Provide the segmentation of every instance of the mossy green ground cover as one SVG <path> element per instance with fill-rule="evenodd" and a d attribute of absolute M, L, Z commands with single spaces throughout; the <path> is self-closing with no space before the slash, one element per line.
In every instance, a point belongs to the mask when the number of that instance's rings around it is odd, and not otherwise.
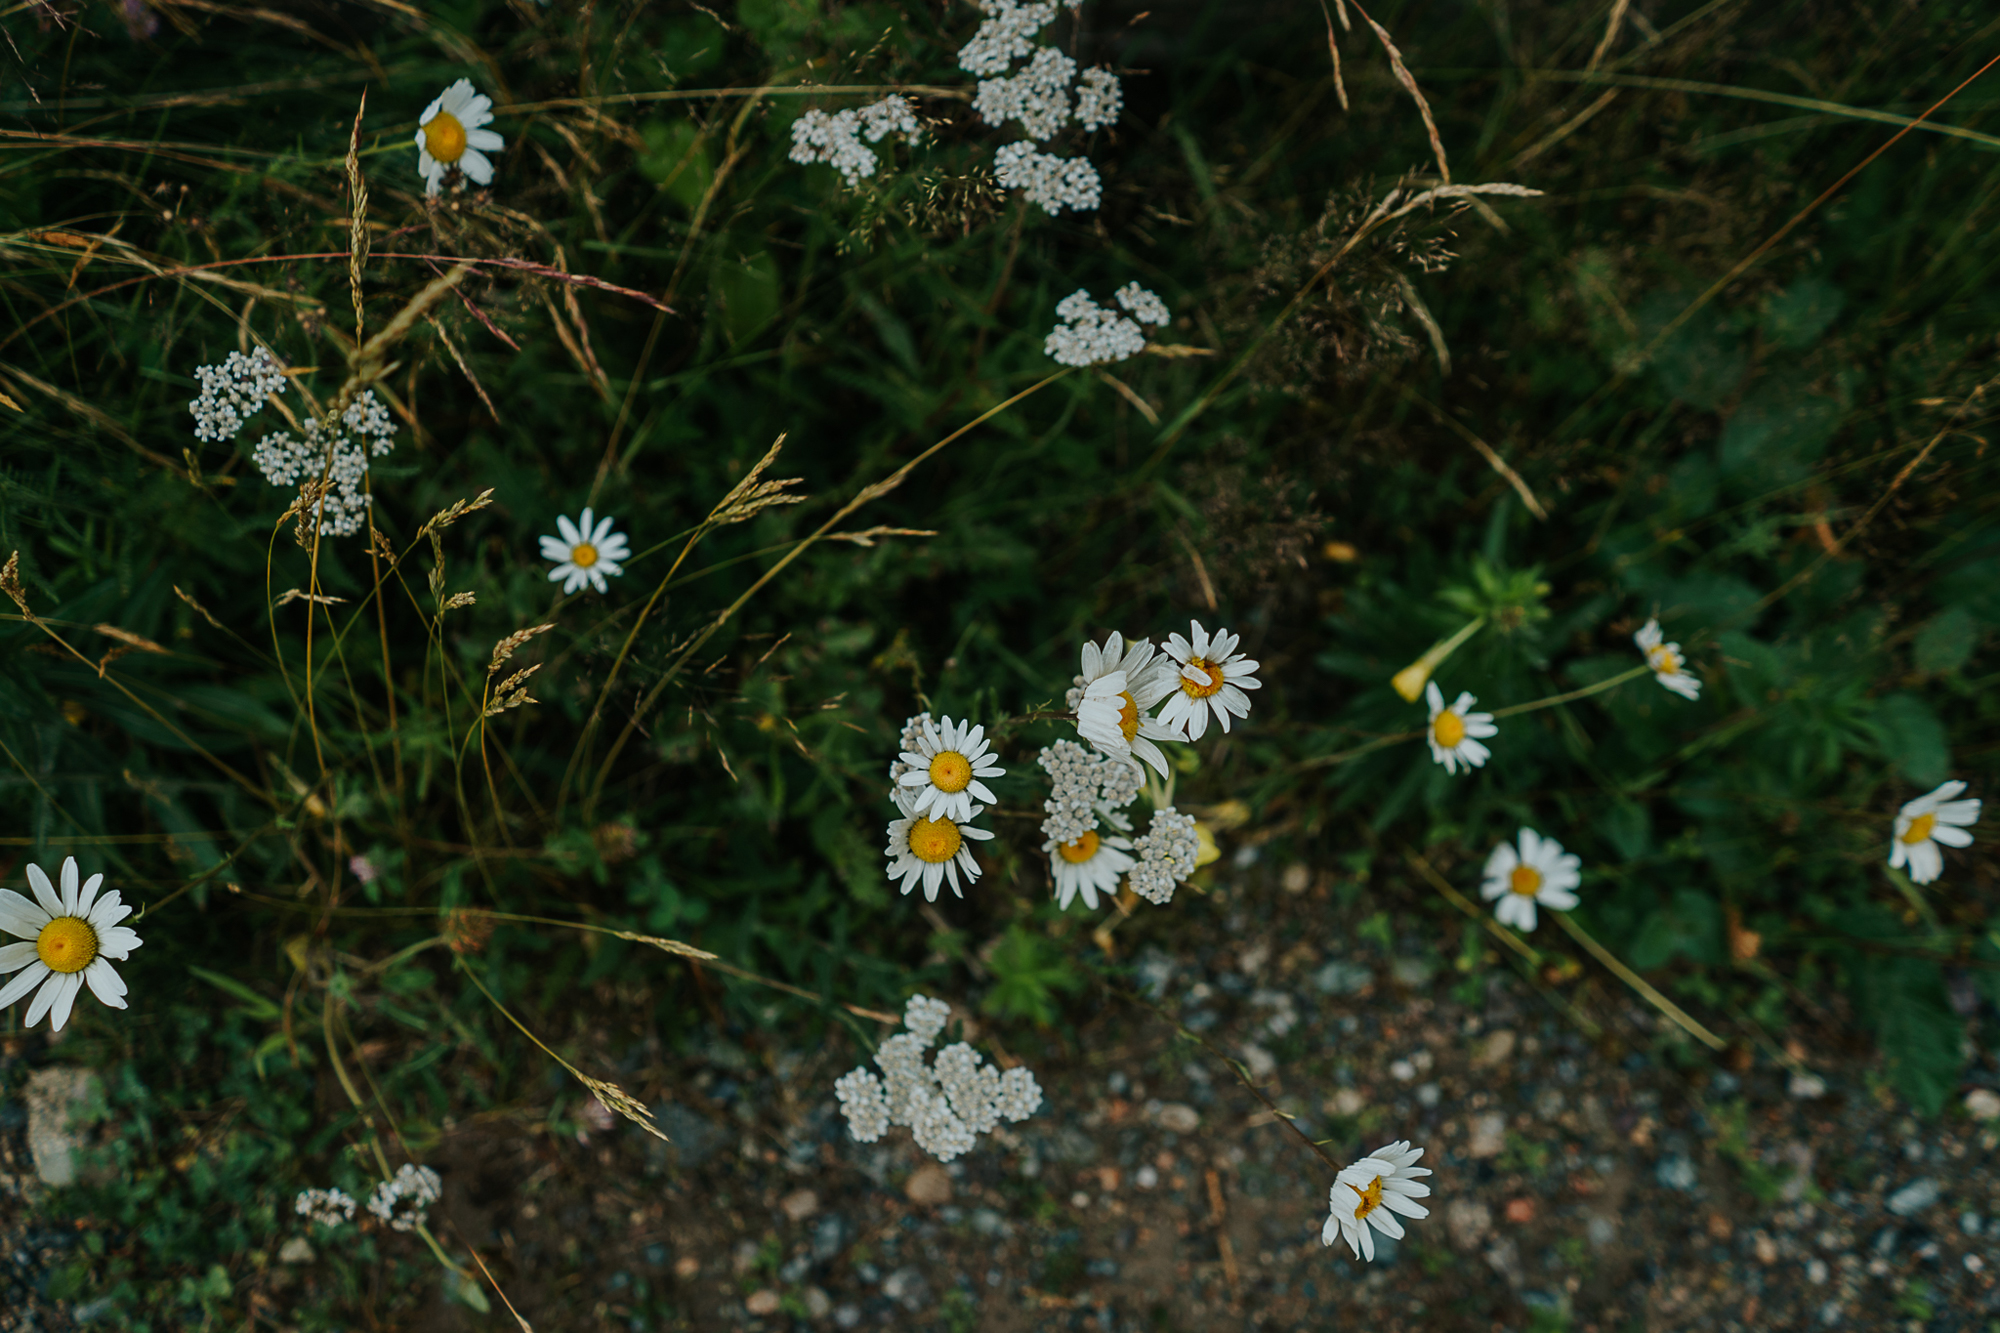
<path fill-rule="evenodd" d="M 1001 189 L 955 53 L 979 20 L 972 7 L 749 1 L 726 13 L 676 6 L 19 7 L 8 14 L 0 190 L 0 555 L 18 549 L 25 614 L 0 620 L 4 882 L 73 854 L 145 908 L 125 1013 L 82 1001 L 59 1057 L 106 1071 L 114 1183 L 61 1197 L 88 1255 L 55 1281 L 136 1328 L 241 1319 L 302 1187 L 370 1182 L 373 1142 L 418 1161 L 449 1119 L 524 1106 L 561 1122 L 589 1095 L 497 1011 L 502 1002 L 558 1054 L 636 1014 L 673 1041 L 749 1027 L 797 1044 L 879 1034 L 840 1005 L 895 1009 L 914 986 L 954 998 L 1032 1054 L 1145 943 L 1185 948 L 1172 908 L 1140 907 L 1104 944 L 1049 904 L 1036 768 L 1084 638 L 1230 624 L 1264 668 L 1249 721 L 1182 754 L 1176 789 L 1232 853 L 1252 845 L 1329 868 L 1347 894 L 1435 906 L 1441 935 L 1458 921 L 1410 857 L 1470 894 L 1490 845 L 1530 823 L 1584 858 L 1583 927 L 1740 1052 L 1778 1051 L 1794 1007 L 1836 1008 L 1880 1042 L 1884 1082 L 1928 1114 L 1954 1104 L 1962 1025 L 1951 994 L 1986 995 L 2000 963 L 1988 926 L 1997 869 L 1983 838 L 1924 887 L 1884 868 L 1896 806 L 1954 776 L 1982 795 L 1994 772 L 2000 561 L 1993 451 L 1996 84 L 1981 77 L 1822 201 L 1821 194 L 2000 51 L 1982 8 L 1669 5 L 1629 17 L 1602 52 L 1608 7 L 1383 5 L 1461 183 L 1517 182 L 1540 195 L 1436 202 L 1347 244 L 1382 199 L 1439 183 L 1423 123 L 1360 19 L 1342 37 L 1343 111 L 1318 6 L 1088 5 L 1049 37 L 1123 71 L 1127 106 L 1115 129 L 1064 142 L 1104 175 L 1102 209 L 1052 218 Z M 345 378 L 355 338 L 349 137 L 366 90 L 355 160 L 367 192 L 358 289 L 366 338 L 461 258 L 480 264 L 385 354 L 399 443 L 370 469 L 384 556 L 356 537 L 301 549 L 249 447 L 195 440 L 194 369 L 263 340 L 323 399 Z M 985 721 L 1010 765 L 978 886 L 927 911 L 883 877 L 883 776 L 904 718 L 925 707 Z M 1588 689 L 1638 664 L 1631 633 L 1656 614 L 1704 684 L 1691 703 L 1643 678 L 1506 719 L 1483 770 L 1450 777 L 1418 743 L 1370 744 L 1424 725 L 1388 678 L 1476 614 L 1488 622 L 1437 674 L 1495 710 Z M 1160 354 L 1063 376 L 1041 347 L 1063 296 L 1137 280 L 1172 307 Z M 506 143 L 492 187 L 425 202 L 410 140 L 423 105 L 461 76 L 494 98 Z M 794 118 L 913 91 L 926 134 L 858 188 L 786 158 Z M 385 1312 L 438 1279 L 429 1253 L 383 1236 L 349 1248 L 302 1322 Z M 588 503 L 615 517 L 636 551 L 608 593 L 557 597 L 534 539 Z M 702 531 L 703 519 L 778 439 L 799 502 Z M 788 993 L 613 937 L 483 911 L 687 940 Z M 1598 963 L 1545 923 L 1541 980 L 1592 985 Z M 533 702 L 478 721 L 486 685 L 534 662 Z M 801 541 L 915 457 L 985 417 L 804 548 Z M 432 516 L 491 489 L 491 503 L 426 534 Z M 547 623 L 498 674 L 494 644 Z M 1468 981 L 1507 956 L 1465 949 Z M 1670 1029 L 1673 1058 L 1714 1058 Z"/>

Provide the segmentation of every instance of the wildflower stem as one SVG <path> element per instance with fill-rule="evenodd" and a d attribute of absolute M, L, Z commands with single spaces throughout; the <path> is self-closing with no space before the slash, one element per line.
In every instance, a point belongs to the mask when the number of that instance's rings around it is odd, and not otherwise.
<path fill-rule="evenodd" d="M 1068 367 L 1040 380 L 984 412 L 905 463 L 886 478 L 863 488 L 854 498 L 794 546 L 684 647 L 630 714 L 621 733 L 602 762 L 584 809 L 593 809 L 616 760 L 632 734 L 666 687 L 673 682 L 686 662 L 750 600 L 791 563 L 862 506 L 895 490 L 915 468 L 955 441 L 1008 408 L 1073 373 Z"/>
<path fill-rule="evenodd" d="M 1690 1016 L 1639 976 L 1599 943 L 1565 912 L 1551 912 L 1556 923 L 1606 967 L 1687 1033 L 1714 1050 L 1723 1050 L 1728 1044 Z"/>
<path fill-rule="evenodd" d="M 1606 691 L 1648 673 L 1652 670 L 1650 665 L 1642 664 L 1617 675 L 1583 688 L 1533 701 L 1494 710 L 1492 717 L 1497 718 L 1517 715 L 1573 701 Z"/>

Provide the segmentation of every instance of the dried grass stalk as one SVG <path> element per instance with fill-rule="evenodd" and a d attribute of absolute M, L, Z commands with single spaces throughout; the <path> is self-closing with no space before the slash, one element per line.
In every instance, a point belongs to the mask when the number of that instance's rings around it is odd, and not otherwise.
<path fill-rule="evenodd" d="M 369 241 L 365 223 L 368 195 L 359 164 L 359 135 L 366 104 L 366 92 L 364 88 L 351 130 L 345 165 L 350 194 L 350 243 L 348 271 L 355 322 L 355 341 L 358 346 L 363 341 L 363 297 L 361 281 L 362 269 L 366 259 Z"/>
<path fill-rule="evenodd" d="M 1439 171 L 1440 179 L 1448 185 L 1451 179 L 1446 154 L 1431 109 L 1388 32 L 1368 14 L 1356 0 L 1355 7 L 1373 31 L 1384 49 L 1397 82 L 1411 95 L 1420 112 Z"/>
<path fill-rule="evenodd" d="M 19 553 L 17 549 L 11 554 L 4 567 L 0 569 L 0 592 L 4 592 L 19 608 L 23 615 L 31 620 L 35 619 L 26 599 L 25 590 L 19 578 Z"/>
<path fill-rule="evenodd" d="M 496 643 L 489 665 L 488 674 L 493 674 L 512 657 L 515 651 L 534 637 L 552 630 L 555 626 L 549 623 L 514 632 Z"/>
<path fill-rule="evenodd" d="M 716 961 L 719 956 L 683 942 L 621 930 L 612 933 L 618 938 L 648 945 L 669 953 L 704 961 Z"/>
<path fill-rule="evenodd" d="M 787 437 L 781 434 L 767 452 L 709 514 L 708 525 L 718 526 L 745 521 L 764 509 L 778 505 L 802 502 L 807 496 L 786 493 L 785 488 L 800 484 L 803 478 L 795 478 L 761 481 L 761 476 L 775 460 Z"/>

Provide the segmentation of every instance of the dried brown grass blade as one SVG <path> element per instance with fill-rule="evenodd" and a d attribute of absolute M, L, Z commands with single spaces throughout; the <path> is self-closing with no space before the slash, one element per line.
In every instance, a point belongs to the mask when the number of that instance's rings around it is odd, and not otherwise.
<path fill-rule="evenodd" d="M 500 422 L 499 414 L 491 399 L 440 321 L 433 315 L 426 318 L 461 372 L 475 391 L 496 424 Z"/>
<path fill-rule="evenodd" d="M 545 624 L 514 632 L 496 643 L 488 668 L 489 675 L 494 673 L 511 658 L 515 651 L 534 637 L 552 630 L 556 626 L 552 624 Z"/>
<path fill-rule="evenodd" d="M 1604 34 L 1586 65 L 1586 72 L 1596 70 L 1614 43 L 1629 9 L 1629 0 L 1614 0 Z"/>
<path fill-rule="evenodd" d="M 135 650 L 162 655 L 171 655 L 171 651 L 153 641 L 108 623 L 100 623 L 93 626 L 95 632 L 115 640 Z"/>
<path fill-rule="evenodd" d="M 369 240 L 365 222 L 368 199 L 367 189 L 361 173 L 358 153 L 360 129 L 365 111 L 367 91 L 364 87 L 352 126 L 345 162 L 346 174 L 350 192 L 350 242 L 348 272 L 355 323 L 355 343 L 362 344 L 364 328 L 361 275 L 368 251 Z"/>
<path fill-rule="evenodd" d="M 0 569 L 0 592 L 4 592 L 19 608 L 24 616 L 33 619 L 33 614 L 28 604 L 25 593 L 19 574 L 19 551 L 12 552 L 4 567 Z"/>
<path fill-rule="evenodd" d="M 1384 49 L 1396 80 L 1411 96 L 1419 109 L 1443 183 L 1449 184 L 1451 180 L 1447 157 L 1431 109 L 1388 32 L 1355 0 L 1355 8 L 1373 31 Z"/>
<path fill-rule="evenodd" d="M 800 484 L 804 478 L 780 479 L 766 482 L 759 480 L 777 457 L 787 437 L 782 433 L 765 454 L 711 512 L 708 522 L 717 526 L 745 521 L 764 509 L 783 504 L 799 503 L 808 497 L 786 493 L 785 488 Z"/>
<path fill-rule="evenodd" d="M 1321 6 L 1326 22 L 1328 48 L 1332 63 L 1334 84 L 1337 97 L 1343 111 L 1351 110 L 1350 103 L 1344 86 L 1341 59 L 1337 44 L 1331 12 L 1327 8 L 1326 0 L 1321 0 Z M 1345 9 L 1342 5 L 1342 27 L 1348 28 Z"/>

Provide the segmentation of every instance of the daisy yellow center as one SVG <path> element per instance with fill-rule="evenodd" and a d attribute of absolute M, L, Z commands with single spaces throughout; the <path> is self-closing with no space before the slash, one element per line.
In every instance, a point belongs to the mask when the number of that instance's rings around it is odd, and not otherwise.
<path fill-rule="evenodd" d="M 81 971 L 91 963 L 98 953 L 98 940 L 95 930 L 83 919 L 65 916 L 54 919 L 40 931 L 37 941 L 37 952 L 39 959 L 54 972 L 67 974 Z"/>
<path fill-rule="evenodd" d="M 1926 813 L 1914 818 L 1909 827 L 1903 834 L 1901 840 L 1907 845 L 1913 845 L 1929 840 L 1936 823 L 1935 813 Z"/>
<path fill-rule="evenodd" d="M 1222 665 L 1200 657 L 1192 657 L 1187 665 L 1209 676 L 1209 683 L 1205 685 L 1198 684 L 1183 674 L 1180 679 L 1179 684 L 1184 693 L 1195 699 L 1202 699 L 1213 695 L 1221 689 L 1224 683 Z"/>
<path fill-rule="evenodd" d="M 962 843 L 962 835 L 954 822 L 949 819 L 916 819 L 908 833 L 911 852 L 919 859 L 932 864 L 946 862 L 958 853 Z"/>
<path fill-rule="evenodd" d="M 599 558 L 599 552 L 594 545 L 587 543 L 580 543 L 573 547 L 570 558 L 571 562 L 580 568 L 588 568 L 596 564 Z"/>
<path fill-rule="evenodd" d="M 1466 727 L 1464 721 L 1456 712 L 1446 710 L 1439 713 L 1432 725 L 1434 737 L 1439 745 L 1446 749 L 1454 749 L 1466 738 Z"/>
<path fill-rule="evenodd" d="M 1663 646 L 1650 649 L 1648 654 L 1652 668 L 1656 673 L 1669 675 L 1678 673 L 1682 664 L 1674 652 Z"/>
<path fill-rule="evenodd" d="M 1088 830 L 1077 839 L 1059 845 L 1058 851 L 1064 860 L 1072 864 L 1086 863 L 1096 855 L 1101 839 L 1096 831 Z"/>
<path fill-rule="evenodd" d="M 1509 889 L 1512 893 L 1523 896 L 1533 896 L 1542 885 L 1542 876 L 1538 870 L 1526 865 L 1518 865 L 1511 872 L 1509 878 Z"/>
<path fill-rule="evenodd" d="M 463 124 L 449 112 L 440 111 L 424 128 L 425 146 L 430 156 L 439 162 L 449 164 L 456 163 L 463 155 L 467 147 L 467 133 Z"/>
<path fill-rule="evenodd" d="M 972 780 L 972 766 L 960 752 L 944 751 L 934 756 L 928 770 L 931 783 L 939 790 L 946 793 L 956 793 L 965 789 Z"/>
<path fill-rule="evenodd" d="M 1382 1204 L 1383 1192 L 1383 1180 L 1378 1176 L 1364 1189 L 1359 1191 L 1360 1201 L 1355 1213 L 1356 1221 L 1364 1220 L 1368 1215 Z"/>
<path fill-rule="evenodd" d="M 1136 737 L 1139 727 L 1140 710 L 1131 692 L 1124 692 L 1119 696 L 1123 701 L 1120 716 L 1120 725 L 1123 736 L 1128 744 Z"/>

